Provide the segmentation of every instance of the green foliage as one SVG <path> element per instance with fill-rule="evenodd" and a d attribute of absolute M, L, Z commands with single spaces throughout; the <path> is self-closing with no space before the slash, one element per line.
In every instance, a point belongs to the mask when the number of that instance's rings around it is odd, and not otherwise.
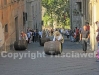
<path fill-rule="evenodd" d="M 48 20 L 49 22 L 50 16 L 46 15 L 43 17 L 44 24 L 46 27 Z"/>
<path fill-rule="evenodd" d="M 51 21 L 52 22 L 56 20 L 58 23 L 58 24 L 62 24 L 63 26 L 68 25 L 70 25 L 70 21 L 69 8 L 69 2 L 68 4 L 67 0 L 42 0 L 42 5 L 45 9 L 46 7 L 46 15 L 43 16 L 43 19 L 46 25 L 48 21 Z"/>

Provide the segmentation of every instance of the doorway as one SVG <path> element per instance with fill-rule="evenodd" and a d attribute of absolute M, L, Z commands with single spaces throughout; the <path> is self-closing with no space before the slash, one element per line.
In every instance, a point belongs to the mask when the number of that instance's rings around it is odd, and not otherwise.
<path fill-rule="evenodd" d="M 20 40 L 19 39 L 19 34 L 18 23 L 18 17 L 16 17 L 15 20 L 15 25 L 16 37 L 16 41 Z"/>

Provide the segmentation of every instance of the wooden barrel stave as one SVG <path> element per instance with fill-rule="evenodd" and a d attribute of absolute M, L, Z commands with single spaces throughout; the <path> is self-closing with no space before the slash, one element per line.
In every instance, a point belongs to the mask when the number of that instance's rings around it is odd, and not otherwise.
<path fill-rule="evenodd" d="M 40 38 L 40 45 L 43 46 L 44 46 L 44 43 L 50 41 L 50 38 Z"/>
<path fill-rule="evenodd" d="M 50 51 L 54 52 L 52 53 L 51 54 L 55 53 L 53 54 L 61 54 L 62 50 L 61 49 L 61 43 L 58 41 L 48 41 L 50 42 L 46 42 L 44 45 L 44 48 L 45 54 L 48 53 L 50 53 Z"/>
<path fill-rule="evenodd" d="M 27 47 L 27 42 L 24 40 L 18 40 L 20 41 L 16 41 L 15 40 L 14 45 L 15 50 L 25 50 Z"/>

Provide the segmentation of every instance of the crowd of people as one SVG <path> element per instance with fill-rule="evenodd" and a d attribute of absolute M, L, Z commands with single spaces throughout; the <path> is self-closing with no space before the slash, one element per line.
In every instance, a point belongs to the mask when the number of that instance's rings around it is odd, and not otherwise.
<path fill-rule="evenodd" d="M 64 34 L 68 39 L 70 39 L 71 42 L 78 42 L 82 39 L 80 39 L 80 35 L 84 29 L 82 28 L 84 27 L 81 28 L 75 27 L 75 29 L 64 29 L 58 30 L 62 33 L 60 34 Z M 90 31 L 90 27 L 88 22 L 85 23 L 87 24 L 83 25 L 85 26 L 87 31 Z"/>
<path fill-rule="evenodd" d="M 27 33 L 23 33 L 25 32 L 21 31 L 21 39 L 23 39 L 23 38 L 26 39 L 28 43 L 34 42 L 38 42 L 39 40 L 39 38 L 41 38 L 44 31 L 46 33 L 46 37 L 49 37 L 51 34 L 52 36 L 55 31 L 59 31 L 62 35 L 64 35 L 69 39 L 70 39 L 71 42 L 79 42 L 80 38 L 81 30 L 82 32 L 83 28 L 79 28 L 75 27 L 75 29 L 71 30 L 73 29 L 57 29 L 53 30 L 55 29 L 48 30 L 44 30 L 40 31 L 37 29 L 35 30 L 31 29 L 27 29 Z M 88 32 L 90 30 L 89 23 L 86 23 L 87 28 Z M 25 34 L 27 35 L 24 35 Z M 24 38 L 24 37 L 25 37 L 26 38 Z"/>
<path fill-rule="evenodd" d="M 19 40 L 26 40 L 29 45 L 32 41 L 34 43 L 35 42 L 39 42 L 39 39 L 43 37 L 48 37 L 53 34 L 53 32 L 48 30 L 44 30 L 40 31 L 37 29 L 35 30 L 31 29 L 27 29 L 27 32 L 26 33 L 22 31 L 21 31 L 20 35 Z M 45 34 L 46 34 L 46 35 L 45 36 Z"/>
<path fill-rule="evenodd" d="M 48 29 L 40 31 L 37 29 L 35 30 L 31 29 L 27 29 L 27 33 L 26 33 L 22 31 L 21 30 L 20 40 L 22 40 L 22 39 L 27 41 L 27 42 L 29 45 L 32 41 L 34 43 L 35 42 L 39 42 L 40 40 L 40 38 L 44 37 L 48 37 L 53 35 L 54 34 L 53 42 L 54 41 L 57 39 L 58 40 L 64 39 L 63 36 L 63 35 L 67 37 L 71 42 L 79 42 L 80 40 L 84 40 L 85 37 L 86 39 L 86 35 L 89 34 L 90 29 L 88 21 L 84 26 L 84 28 L 81 28 L 75 27 L 75 29 L 71 30 L 73 29 L 62 29 L 64 28 L 60 29 L 54 29 L 48 30 Z M 59 32 L 61 34 L 58 35 Z M 63 43 L 62 40 L 61 43 Z M 55 34 L 56 32 L 57 34 Z"/>
<path fill-rule="evenodd" d="M 73 29 L 57 29 L 53 30 L 55 29 L 47 30 L 38 31 L 38 29 L 34 30 L 30 29 L 27 30 L 27 33 L 26 33 L 22 31 L 21 31 L 20 35 L 19 40 L 26 40 L 26 41 L 29 45 L 32 41 L 34 43 L 35 42 L 39 42 L 40 40 L 40 38 L 52 36 L 53 34 L 54 37 L 52 41 L 59 41 L 61 44 L 61 48 L 63 43 L 64 43 L 64 39 L 63 35 L 68 37 L 66 38 L 68 39 L 72 42 L 77 42 L 82 41 L 82 48 L 85 53 L 86 53 L 87 49 L 87 43 L 90 37 L 90 27 L 88 22 L 86 22 L 86 24 L 81 28 L 75 27 L 75 29 L 71 30 Z M 99 46 L 99 21 L 97 24 L 96 22 L 98 29 L 95 31 L 98 32 L 98 34 L 96 38 L 97 42 L 98 42 L 98 46 Z M 97 52 L 99 53 L 99 49 Z M 98 56 L 98 54 L 95 55 Z M 98 58 L 99 60 L 99 57 L 97 57 Z"/>

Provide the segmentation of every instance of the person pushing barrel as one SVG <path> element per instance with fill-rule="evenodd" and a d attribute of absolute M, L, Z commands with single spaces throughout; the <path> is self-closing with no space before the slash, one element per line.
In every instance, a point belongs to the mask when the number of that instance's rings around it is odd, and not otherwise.
<path fill-rule="evenodd" d="M 53 42 L 54 41 L 59 41 L 61 44 L 61 48 L 63 48 L 63 45 L 62 44 L 64 43 L 64 39 L 62 35 L 59 31 L 55 31 L 54 34 Z"/>

